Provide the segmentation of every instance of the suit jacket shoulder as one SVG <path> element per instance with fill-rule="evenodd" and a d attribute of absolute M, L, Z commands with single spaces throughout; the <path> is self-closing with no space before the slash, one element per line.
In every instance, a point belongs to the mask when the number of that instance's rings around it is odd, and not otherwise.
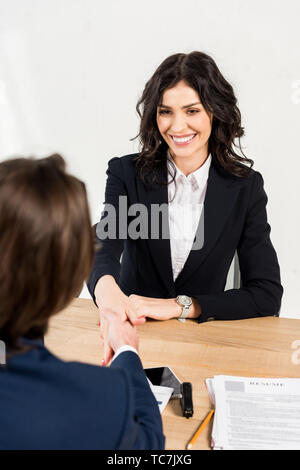
<path fill-rule="evenodd" d="M 128 431 L 127 442 L 142 449 L 151 445 L 145 434 L 139 441 L 135 436 L 143 434 L 139 413 L 135 413 L 135 398 L 137 394 L 147 395 L 148 389 L 144 390 L 143 385 L 133 384 L 125 368 L 108 368 L 76 362 L 64 362 L 54 356 L 43 346 L 25 353 L 14 356 L 7 362 L 7 367 L 0 370 L 0 387 L 3 398 L 0 402 L 0 426 L 5 427 L 5 434 L 0 435 L 0 449 L 117 449 L 124 444 L 124 432 Z M 160 419 L 152 419 L 151 397 L 145 404 L 146 417 L 142 416 L 152 427 L 145 426 L 149 438 L 153 439 L 154 449 L 163 445 L 160 423 Z M 135 368 L 139 365 L 136 359 Z"/>
<path fill-rule="evenodd" d="M 138 153 L 133 153 L 135 154 L 130 154 L 119 157 L 115 157 L 111 158 L 108 162 L 108 168 L 113 171 L 115 171 L 120 174 L 120 171 L 128 171 L 128 169 L 130 169 L 135 172 L 135 160 L 138 155 Z"/>

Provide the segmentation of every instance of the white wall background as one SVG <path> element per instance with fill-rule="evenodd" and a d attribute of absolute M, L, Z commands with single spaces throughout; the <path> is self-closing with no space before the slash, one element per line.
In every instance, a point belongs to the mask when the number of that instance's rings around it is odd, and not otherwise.
<path fill-rule="evenodd" d="M 285 292 L 280 316 L 300 318 L 300 261 L 299 248 L 300 228 L 298 202 L 300 198 L 299 132 L 300 110 L 300 34 L 299 30 L 300 0 L 212 0 L 208 2 L 197 0 L 108 0 L 0 0 L 0 160 L 17 154 L 42 156 L 54 151 L 62 153 L 68 162 L 69 170 L 86 182 L 89 194 L 93 222 L 98 221 L 103 201 L 107 162 L 110 158 L 137 151 L 139 145 L 128 140 L 137 134 L 138 124 L 135 106 L 145 84 L 161 61 L 172 53 L 199 50 L 207 53 L 213 57 L 224 75 L 232 84 L 237 95 L 246 133 L 243 143 L 245 154 L 255 161 L 255 168 L 264 175 L 266 191 L 269 197 L 268 214 L 272 229 L 271 237 L 278 255 Z"/>

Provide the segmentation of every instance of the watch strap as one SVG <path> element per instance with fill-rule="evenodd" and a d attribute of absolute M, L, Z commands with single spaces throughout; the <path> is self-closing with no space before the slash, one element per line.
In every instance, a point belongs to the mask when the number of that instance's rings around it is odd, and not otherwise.
<path fill-rule="evenodd" d="M 182 311 L 180 317 L 179 315 L 179 319 L 186 319 L 188 316 L 190 310 L 190 306 L 182 306 Z"/>

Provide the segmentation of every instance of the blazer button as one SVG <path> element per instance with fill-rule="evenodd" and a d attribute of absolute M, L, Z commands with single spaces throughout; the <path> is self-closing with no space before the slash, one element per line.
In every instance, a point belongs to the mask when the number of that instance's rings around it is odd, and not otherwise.
<path fill-rule="evenodd" d="M 213 321 L 216 319 L 213 317 L 209 317 L 208 316 L 207 321 Z"/>

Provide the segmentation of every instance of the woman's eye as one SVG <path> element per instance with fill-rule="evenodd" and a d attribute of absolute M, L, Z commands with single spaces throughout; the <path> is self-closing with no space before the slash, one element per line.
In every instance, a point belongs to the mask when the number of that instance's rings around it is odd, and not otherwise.
<path fill-rule="evenodd" d="M 162 109 L 158 111 L 158 114 L 161 115 L 170 115 L 171 113 L 171 111 L 169 110 Z M 193 115 L 200 112 L 200 110 L 198 109 L 189 109 L 191 110 L 187 110 L 187 114 L 192 115 Z"/>
<path fill-rule="evenodd" d="M 201 111 L 197 109 L 190 109 L 189 111 L 188 109 L 188 114 L 195 114 Z"/>

